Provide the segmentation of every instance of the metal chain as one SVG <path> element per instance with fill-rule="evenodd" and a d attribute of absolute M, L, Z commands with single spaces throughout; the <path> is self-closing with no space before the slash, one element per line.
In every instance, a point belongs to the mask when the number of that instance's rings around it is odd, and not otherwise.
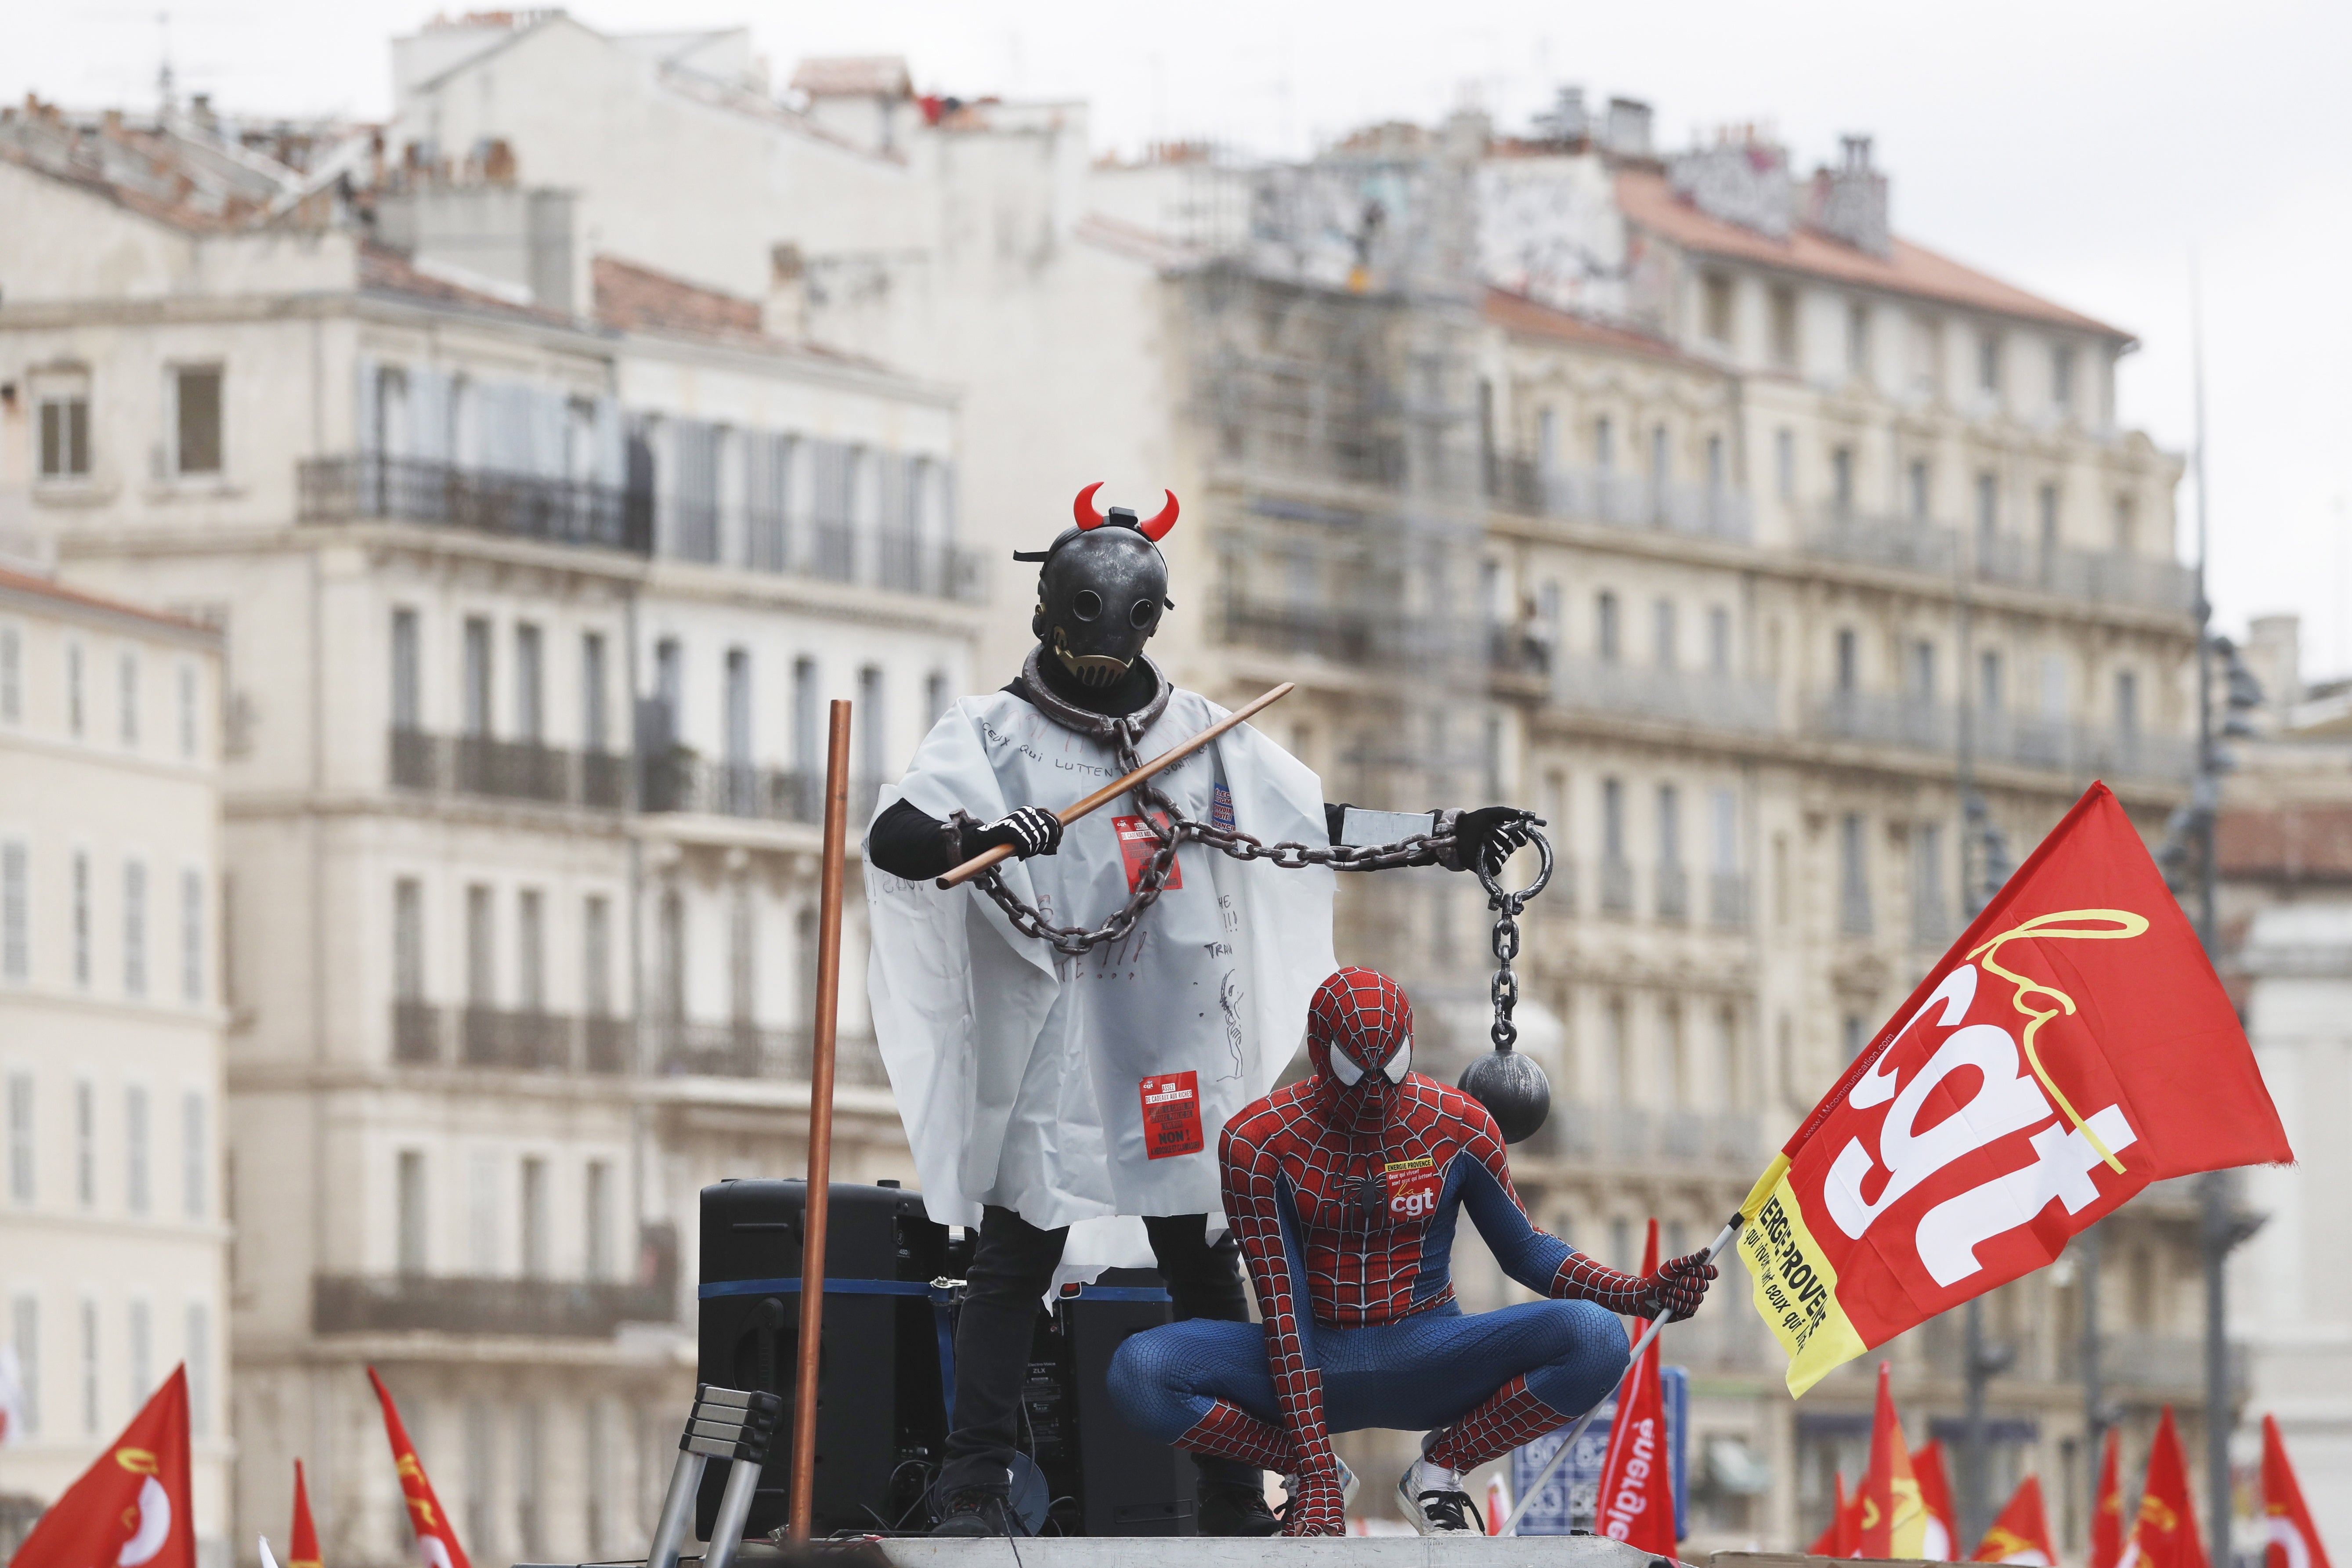
<path fill-rule="evenodd" d="M 994 867 L 971 879 L 1000 908 L 1014 929 L 1067 956 L 1081 957 L 1097 946 L 1123 940 L 1164 890 L 1179 849 L 1185 842 L 1197 842 L 1244 862 L 1264 859 L 1287 869 L 1323 865 L 1340 871 L 1362 871 L 1437 864 L 1454 849 L 1453 834 L 1414 835 L 1393 844 L 1378 846 L 1312 845 L 1292 840 L 1268 845 L 1247 833 L 1211 826 L 1187 817 L 1164 793 L 1147 781 L 1130 792 L 1145 821 L 1159 840 L 1159 847 L 1142 870 L 1126 904 L 1099 927 L 1058 926 L 1005 886 Z M 1114 749 L 1121 771 L 1132 771 L 1141 765 L 1131 741 L 1122 733 Z M 1548 846 L 1543 879 L 1549 879 L 1550 860 Z"/>
<path fill-rule="evenodd" d="M 1495 1050 L 1501 1052 L 1512 1050 L 1518 1035 L 1512 1016 L 1520 994 L 1512 962 L 1520 952 L 1521 939 L 1517 920 L 1528 901 L 1547 887 L 1555 867 L 1554 851 L 1534 822 L 1525 826 L 1529 839 L 1539 850 L 1542 861 L 1535 879 L 1526 889 L 1507 892 L 1496 880 L 1500 867 L 1490 872 L 1483 858 L 1474 868 L 1497 915 L 1491 945 L 1498 964 L 1490 987 L 1495 1019 L 1490 1031 Z"/>

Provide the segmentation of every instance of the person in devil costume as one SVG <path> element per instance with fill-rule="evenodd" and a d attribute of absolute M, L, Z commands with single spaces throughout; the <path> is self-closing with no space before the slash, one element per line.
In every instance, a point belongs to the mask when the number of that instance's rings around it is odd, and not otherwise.
<path fill-rule="evenodd" d="M 1609 1394 L 1627 1365 L 1628 1338 L 1616 1315 L 1689 1317 L 1717 1273 L 1704 1253 L 1670 1260 L 1644 1278 L 1605 1268 L 1534 1226 L 1517 1200 L 1493 1118 L 1470 1096 L 1412 1070 L 1412 1017 L 1409 1000 L 1390 976 L 1351 966 L 1329 975 L 1312 1001 L 1307 1038 L 1314 1072 L 1231 1118 L 1220 1143 L 1223 1202 L 1256 1290 L 1263 1323 L 1191 1321 L 1143 1332 L 1123 1343 L 1111 1366 L 1111 1393 L 1136 1426 L 1191 1452 L 1269 1468 L 1289 1478 L 1285 1534 L 1341 1534 L 1350 1478 L 1331 1450 L 1330 1433 L 1378 1426 L 1426 1431 L 1421 1454 L 1397 1483 L 1405 1517 L 1423 1534 L 1474 1531 L 1462 1473 L 1569 1423 Z M 1465 1316 L 1456 1303 L 1448 1263 L 1458 1215 L 1465 1208 L 1507 1274 L 1549 1299 Z"/>
<path fill-rule="evenodd" d="M 1142 650 L 1172 604 L 1160 542 L 1178 518 L 1172 492 L 1154 516 L 1094 509 L 1095 485 L 1077 495 L 1075 521 L 1045 551 L 1014 556 L 1040 565 L 1034 647 L 1017 677 L 996 693 L 960 700 L 929 733 L 904 779 L 883 793 L 866 840 L 873 1019 L 933 1219 L 978 1230 L 956 1337 L 954 1416 L 937 1493 L 945 1534 L 1007 1534 L 1023 1529 L 1009 1497 L 1020 1403 L 1038 1299 L 1057 1282 L 1114 1265 L 1158 1263 L 1179 1318 L 1242 1325 L 1247 1315 L 1234 1240 L 1223 1231 L 1211 1144 L 1229 1115 L 1265 1092 L 1295 1049 L 1316 978 L 1331 971 L 1331 865 L 1498 863 L 1528 838 L 1529 814 L 1505 806 L 1406 816 L 1326 803 L 1313 772 L 1254 730 L 1240 725 L 1111 807 L 1064 828 L 1054 812 L 1211 725 L 1224 710 L 1172 685 Z M 1267 1534 L 1278 1528 L 1247 1461 L 1202 1454 L 1199 1526 L 1204 1534 Z M 931 879 L 994 845 L 1015 857 L 962 890 L 940 892 Z M 1291 864 L 1278 867 L 1263 851 L 1279 841 Z"/>

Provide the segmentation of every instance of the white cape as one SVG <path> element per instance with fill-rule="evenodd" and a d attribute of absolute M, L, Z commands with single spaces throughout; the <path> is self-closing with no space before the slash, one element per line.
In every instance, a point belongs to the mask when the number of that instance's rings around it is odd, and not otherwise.
<path fill-rule="evenodd" d="M 1038 1227 L 1073 1226 L 1062 1277 L 1150 1261 L 1139 1216 L 1207 1213 L 1213 1235 L 1223 1228 L 1217 1166 L 1218 1136 L 1229 1116 L 1265 1094 L 1303 1038 L 1310 994 L 1335 968 L 1331 916 L 1335 875 L 1326 867 L 1290 870 L 1187 844 L 1178 853 L 1177 879 L 1125 939 L 1074 960 L 1020 932 L 976 886 L 944 891 L 866 867 L 872 1018 L 933 1220 L 976 1226 L 984 1204 L 1011 1207 Z M 1064 728 L 1022 699 L 1002 692 L 960 700 L 929 732 L 901 783 L 882 792 L 876 816 L 900 798 L 941 821 L 959 809 L 989 822 L 1023 805 L 1058 810 L 1119 775 L 1110 747 Z M 1234 826 L 1265 842 L 1328 840 L 1319 779 L 1295 758 L 1244 724 L 1155 779 L 1187 817 Z M 1056 855 L 1003 863 L 1005 886 L 1057 924 L 1097 928 L 1126 902 L 1130 886 L 1116 821 L 1135 812 L 1130 795 L 1069 826 Z M 1193 1153 L 1149 1156 L 1140 1080 L 1185 1071 L 1196 1074 L 1202 1146 Z M 1136 750 L 1151 758 L 1224 717 L 1226 710 L 1179 688 Z"/>

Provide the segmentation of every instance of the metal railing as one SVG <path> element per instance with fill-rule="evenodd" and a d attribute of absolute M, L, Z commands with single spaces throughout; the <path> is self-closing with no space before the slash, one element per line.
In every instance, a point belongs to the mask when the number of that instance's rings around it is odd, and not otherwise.
<path fill-rule="evenodd" d="M 2186 737 L 2108 730 L 2090 725 L 2015 715 L 1997 710 L 1969 715 L 1972 749 L 1979 761 L 2057 772 L 2080 777 L 2108 776 L 2173 780 L 2186 778 L 2193 758 L 2193 742 Z M 1913 696 L 1849 690 L 1826 693 L 1809 705 L 1808 729 L 1819 735 L 1950 755 L 1958 750 L 1961 716 L 1955 707 Z"/>
<path fill-rule="evenodd" d="M 631 1283 L 410 1274 L 313 1276 L 311 1329 L 318 1333 L 434 1331 L 464 1334 L 500 1334 L 548 1338 L 612 1338 L 625 1322 L 669 1322 L 677 1316 L 677 1289 L 674 1277 Z"/>
<path fill-rule="evenodd" d="M 1604 858 L 1598 866 L 1599 908 L 1605 916 L 1631 917 L 1634 905 L 1634 874 L 1631 863 L 1622 859 Z"/>
<path fill-rule="evenodd" d="M 1685 867 L 1673 863 L 1661 863 L 1655 871 L 1656 914 L 1660 921 L 1678 924 L 1686 921 L 1689 912 L 1689 878 Z"/>
<path fill-rule="evenodd" d="M 588 481 L 466 468 L 445 461 L 374 454 L 303 459 L 298 465 L 299 520 L 307 524 L 375 520 L 420 522 L 509 537 L 648 553 L 652 547 L 652 497 Z"/>
<path fill-rule="evenodd" d="M 747 1022 L 710 1023 L 676 1019 L 655 1019 L 644 1024 L 650 1039 L 652 1069 L 666 1076 L 698 1076 L 779 1080 L 807 1080 L 812 1071 L 811 1036 L 806 1028 L 775 1028 Z M 835 1044 L 835 1080 L 843 1085 L 885 1088 L 889 1084 L 877 1046 L 870 1036 L 840 1036 Z"/>
<path fill-rule="evenodd" d="M 1777 689 L 1772 682 L 1705 671 L 1672 669 L 1597 659 L 1554 658 L 1550 696 L 1553 705 L 1571 710 L 1643 718 L 1703 728 L 1763 733 L 1779 729 Z"/>
<path fill-rule="evenodd" d="M 985 599 L 985 564 L 980 554 L 898 528 L 858 529 L 842 522 L 797 518 L 761 509 L 730 507 L 671 497 L 661 501 L 660 552 L 673 558 L 868 586 L 940 598 L 975 602 Z"/>
<path fill-rule="evenodd" d="M 821 773 L 784 770 L 705 759 L 685 748 L 672 748 L 668 752 L 646 758 L 640 798 L 642 809 L 650 813 L 687 813 L 814 825 L 823 822 L 824 779 Z M 850 783 L 849 815 L 857 823 L 866 820 L 882 786 L 880 781 L 853 778 Z"/>
<path fill-rule="evenodd" d="M 633 1069 L 633 1031 L 628 1020 L 608 1016 L 586 1016 L 469 1005 L 446 1006 L 416 1000 L 397 1000 L 391 1005 L 393 1059 L 402 1065 L 432 1066 L 443 1065 L 526 1071 L 584 1071 L 617 1075 Z"/>
<path fill-rule="evenodd" d="M 1726 931 L 1744 931 L 1748 923 L 1749 879 L 1742 872 L 1716 869 L 1709 874 L 1709 922 L 1717 929 Z"/>
<path fill-rule="evenodd" d="M 1655 480 L 1646 476 L 1612 470 L 1545 467 L 1538 458 L 1496 456 L 1487 465 L 1486 493 L 1500 507 L 1524 515 L 1558 517 L 1622 528 L 1662 530 L 1692 535 L 1746 542 L 1752 536 L 1752 518 L 1746 494 L 1727 486 Z"/>
<path fill-rule="evenodd" d="M 1959 562 L 1959 536 L 1955 529 L 1927 521 L 1866 514 L 1832 504 L 1824 508 L 1803 537 L 1802 547 L 1808 553 L 1874 565 L 1951 575 Z"/>
<path fill-rule="evenodd" d="M 1977 538 L 1974 572 L 1980 580 L 2037 589 L 2068 598 L 2111 604 L 2123 604 L 2184 614 L 2194 608 L 2194 571 L 2173 560 L 2118 551 L 2093 552 L 2068 546 L 2037 546 L 2016 535 L 1997 534 Z"/>
<path fill-rule="evenodd" d="M 628 758 L 602 752 L 576 752 L 533 742 L 472 735 L 449 736 L 395 727 L 388 732 L 387 775 L 392 787 L 616 810 L 628 805 Z"/>

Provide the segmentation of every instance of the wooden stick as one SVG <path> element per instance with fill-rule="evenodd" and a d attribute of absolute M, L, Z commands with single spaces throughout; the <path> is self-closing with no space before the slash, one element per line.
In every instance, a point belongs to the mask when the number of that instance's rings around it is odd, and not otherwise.
<path fill-rule="evenodd" d="M 1131 773 L 1055 814 L 1065 827 L 1102 807 L 1293 691 L 1296 683 L 1285 682 Z M 943 889 L 957 887 L 1013 854 L 1012 847 L 999 845 L 982 852 L 937 879 L 936 886 Z"/>
<path fill-rule="evenodd" d="M 829 1195 L 829 1183 L 848 792 L 851 702 L 836 699 L 831 705 L 820 899 L 820 936 L 813 1034 L 810 1121 L 800 1294 L 800 1323 L 788 1517 L 793 1542 L 806 1542 L 812 1532 L 819 1368 Z"/>

